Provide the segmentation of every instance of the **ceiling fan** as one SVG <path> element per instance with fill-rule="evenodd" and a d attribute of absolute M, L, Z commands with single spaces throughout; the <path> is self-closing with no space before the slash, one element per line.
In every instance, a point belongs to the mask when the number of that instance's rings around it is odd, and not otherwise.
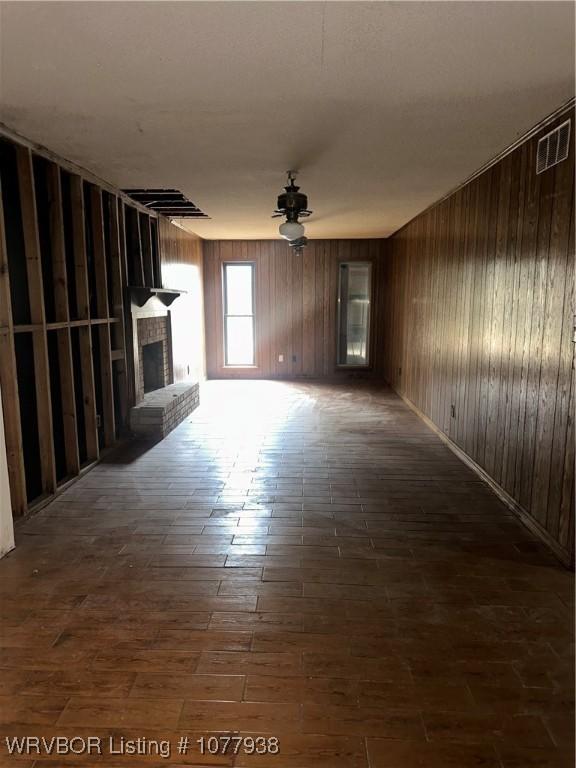
<path fill-rule="evenodd" d="M 289 170 L 287 174 L 287 184 L 277 200 L 277 207 L 272 217 L 283 217 L 287 219 L 279 226 L 279 234 L 289 241 L 289 245 L 295 249 L 296 253 L 301 253 L 302 249 L 307 243 L 304 226 L 298 218 L 305 218 L 311 215 L 312 211 L 308 209 L 307 196 L 299 191 L 300 187 L 294 183 L 297 172 Z"/>

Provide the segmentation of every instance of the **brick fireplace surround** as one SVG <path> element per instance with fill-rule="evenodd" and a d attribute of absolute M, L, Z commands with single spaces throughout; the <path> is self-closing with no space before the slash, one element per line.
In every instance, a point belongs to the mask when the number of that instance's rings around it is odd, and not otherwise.
<path fill-rule="evenodd" d="M 169 339 L 170 337 L 168 316 L 152 316 L 137 319 L 137 335 L 139 351 L 138 357 L 139 361 L 136 392 L 136 403 L 140 402 L 144 396 L 144 371 L 142 347 L 157 342 L 162 342 L 163 369 L 164 377 L 162 386 L 166 386 L 173 383 L 173 377 L 171 361 L 169 351 Z"/>
<path fill-rule="evenodd" d="M 161 439 L 185 419 L 199 405 L 199 385 L 195 382 L 185 382 L 173 383 L 173 369 L 171 353 L 171 336 L 170 313 L 163 315 L 151 315 L 135 318 L 136 326 L 137 364 L 135 360 L 135 404 L 130 411 L 130 425 L 132 432 L 138 435 L 156 440 Z M 147 345 L 162 343 L 162 359 L 158 369 L 159 387 L 145 394 L 144 387 L 144 357 L 143 350 Z"/>

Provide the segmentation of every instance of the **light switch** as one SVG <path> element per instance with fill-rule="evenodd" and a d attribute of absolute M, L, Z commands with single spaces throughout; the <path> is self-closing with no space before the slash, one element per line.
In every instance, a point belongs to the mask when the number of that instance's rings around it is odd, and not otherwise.
<path fill-rule="evenodd" d="M 278 361 L 279 363 L 283 363 L 284 361 L 284 356 L 285 355 L 282 354 L 278 355 Z"/>

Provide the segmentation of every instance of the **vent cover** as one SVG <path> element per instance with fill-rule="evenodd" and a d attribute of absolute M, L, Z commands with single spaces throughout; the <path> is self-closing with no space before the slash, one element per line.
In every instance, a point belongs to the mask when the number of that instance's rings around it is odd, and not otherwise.
<path fill-rule="evenodd" d="M 124 189 L 123 192 L 136 201 L 148 208 L 168 217 L 177 218 L 209 218 L 205 213 L 183 195 L 179 190 L 171 189 Z"/>
<path fill-rule="evenodd" d="M 539 140 L 537 150 L 537 162 L 536 173 L 539 174 L 545 171 L 566 159 L 569 153 L 569 140 L 570 136 L 571 120 L 569 119 Z"/>

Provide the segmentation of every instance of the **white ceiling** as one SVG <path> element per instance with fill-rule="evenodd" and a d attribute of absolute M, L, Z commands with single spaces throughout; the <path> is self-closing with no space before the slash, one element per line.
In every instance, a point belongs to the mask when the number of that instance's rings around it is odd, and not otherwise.
<path fill-rule="evenodd" d="M 206 238 L 260 238 L 276 236 L 278 221 L 270 218 L 288 168 L 300 169 L 299 181 L 315 213 L 306 226 L 310 237 L 351 237 L 386 236 L 455 186 L 531 126 L 574 95 L 574 3 L 565 2 L 1 2 L 0 118 L 5 124 L 120 187 L 178 187 L 208 214 L 211 220 L 187 222 L 189 228 Z"/>

